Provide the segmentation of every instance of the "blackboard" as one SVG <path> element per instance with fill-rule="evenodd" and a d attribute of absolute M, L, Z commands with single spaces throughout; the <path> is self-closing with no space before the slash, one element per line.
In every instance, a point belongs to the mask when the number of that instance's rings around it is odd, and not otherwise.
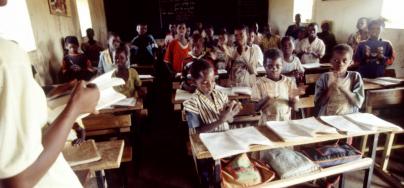
<path fill-rule="evenodd" d="M 168 25 L 170 23 L 187 22 L 191 22 L 189 21 L 193 20 L 195 14 L 196 0 L 159 0 L 159 5 L 161 20 L 161 25 L 164 26 Z"/>

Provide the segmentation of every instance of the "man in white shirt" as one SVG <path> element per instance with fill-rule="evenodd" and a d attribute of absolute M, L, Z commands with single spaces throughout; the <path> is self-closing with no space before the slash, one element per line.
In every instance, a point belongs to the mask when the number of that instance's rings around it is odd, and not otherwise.
<path fill-rule="evenodd" d="M 325 55 L 325 45 L 323 41 L 317 37 L 318 27 L 317 23 L 312 23 L 308 25 L 307 30 L 308 37 L 302 40 L 296 48 L 296 51 L 301 60 L 302 65 L 303 64 L 309 64 L 314 63 L 318 64 L 319 63 L 321 58 Z"/>

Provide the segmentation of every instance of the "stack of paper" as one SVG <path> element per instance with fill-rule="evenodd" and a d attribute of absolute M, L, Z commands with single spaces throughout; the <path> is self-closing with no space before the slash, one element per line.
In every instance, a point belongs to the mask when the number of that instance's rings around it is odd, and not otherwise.
<path fill-rule="evenodd" d="M 372 114 L 368 113 L 353 113 L 355 114 L 351 114 L 345 115 L 345 117 L 356 124 L 367 128 L 371 130 L 390 131 L 402 131 L 402 128 L 396 125 L 386 121 Z"/>
<path fill-rule="evenodd" d="M 95 142 L 93 141 L 95 140 L 88 140 L 78 145 L 72 145 L 71 143 L 67 143 L 64 148 L 62 153 L 64 157 L 70 166 L 74 166 L 78 165 L 97 161 L 101 159 L 100 153 L 99 155 Z"/>
<path fill-rule="evenodd" d="M 320 119 L 330 125 L 336 128 L 343 133 L 348 135 L 358 133 L 375 130 L 370 127 L 362 126 L 354 123 L 348 120 L 342 116 L 320 116 Z"/>
<path fill-rule="evenodd" d="M 139 78 L 142 80 L 147 79 L 151 79 L 155 78 L 151 75 L 139 75 Z"/>
<path fill-rule="evenodd" d="M 199 135 L 201 140 L 207 148 L 214 160 L 218 159 L 223 158 L 242 153 L 249 152 L 249 146 L 254 144 L 261 145 L 272 145 L 272 142 L 254 127 L 247 127 L 245 128 L 229 130 L 224 132 L 208 133 L 203 133 Z"/>
<path fill-rule="evenodd" d="M 112 105 L 115 106 L 131 107 L 134 107 L 136 104 L 136 99 L 133 97 L 129 98 L 126 98 L 119 101 Z"/>

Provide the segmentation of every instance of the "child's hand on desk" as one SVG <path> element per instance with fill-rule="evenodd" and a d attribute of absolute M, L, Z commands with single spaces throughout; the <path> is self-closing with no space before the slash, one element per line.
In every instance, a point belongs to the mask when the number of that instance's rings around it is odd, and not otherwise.
<path fill-rule="evenodd" d="M 303 84 L 299 85 L 296 89 L 292 89 L 290 92 L 290 96 L 288 97 L 292 98 L 295 98 L 301 95 L 304 95 L 307 87 L 308 87 L 308 85 L 304 85 Z"/>
<path fill-rule="evenodd" d="M 96 108 L 96 106 L 98 102 L 100 97 L 100 93 L 96 85 L 92 84 L 88 84 L 84 81 L 79 81 L 76 85 L 72 93 L 66 108 L 71 108 L 71 109 L 77 116 L 81 114 L 88 113 L 97 113 Z"/>

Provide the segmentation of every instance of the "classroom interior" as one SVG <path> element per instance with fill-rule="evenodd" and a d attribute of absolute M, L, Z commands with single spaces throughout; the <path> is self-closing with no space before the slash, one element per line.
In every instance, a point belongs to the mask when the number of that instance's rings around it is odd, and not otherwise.
<path fill-rule="evenodd" d="M 147 25 L 147 34 L 153 35 L 153 64 L 134 64 L 132 58 L 128 58 L 131 67 L 138 72 L 140 84 L 133 104 L 100 109 L 98 115 L 92 114 L 82 119 L 86 141 L 94 139 L 98 158 L 89 163 L 70 165 L 84 187 L 139 187 L 144 188 L 245 187 L 233 182 L 224 183 L 225 166 L 242 153 L 247 153 L 250 160 L 261 153 L 274 148 L 285 148 L 291 151 L 319 147 L 321 143 L 344 143 L 354 137 L 350 147 L 360 154 L 360 159 L 283 179 L 268 163 L 265 168 L 274 173 L 271 178 L 264 179 L 255 187 L 374 187 L 379 188 L 404 187 L 404 163 L 401 157 L 404 153 L 403 137 L 404 117 L 404 21 L 404 13 L 400 8 L 404 2 L 392 0 L 218 0 L 152 0 L 144 1 L 122 0 L 60 0 L 64 5 L 63 10 L 59 12 L 52 10 L 58 0 L 8 0 L 8 4 L 0 9 L 0 36 L 17 42 L 28 54 L 34 78 L 47 95 L 59 86 L 68 83 L 60 74 L 65 67 L 65 56 L 69 53 L 65 43 L 66 36 L 75 36 L 80 44 L 88 42 L 86 30 L 92 27 L 95 41 L 103 50 L 109 48 L 111 34 L 119 36 L 122 43 L 128 43 L 132 56 L 133 40 L 138 34 L 138 25 Z M 184 108 L 185 104 L 193 95 L 182 88 L 182 69 L 176 72 L 167 61 L 167 49 L 171 41 L 167 43 L 167 35 L 171 35 L 169 25 L 180 25 L 184 23 L 191 33 L 184 37 L 189 43 L 189 54 L 193 50 L 191 42 L 196 32 L 202 34 L 197 28 L 197 22 L 203 25 L 204 34 L 212 26 L 215 40 L 225 30 L 231 45 L 236 41 L 235 31 L 242 25 L 251 31 L 253 26 L 259 25 L 256 34 L 264 35 L 264 29 L 271 27 L 271 36 L 278 36 L 279 43 L 290 25 L 294 24 L 296 14 L 300 14 L 303 27 L 308 28 L 310 23 L 317 23 L 318 32 L 322 32 L 321 23 L 328 22 L 331 26 L 330 32 L 335 36 L 336 44 L 346 43 L 352 34 L 358 31 L 357 26 L 358 19 L 364 17 L 370 20 L 386 19 L 380 38 L 391 42 L 393 60 L 391 65 L 385 65 L 384 75 L 378 77 L 391 79 L 390 81 L 374 78 L 367 78 L 362 81 L 363 100 L 359 110 L 397 125 L 394 130 L 374 130 L 364 133 L 341 134 L 330 136 L 325 135 L 302 141 L 286 141 L 274 131 L 264 126 L 259 126 L 262 117 L 256 108 L 252 95 L 235 93 L 225 82 L 231 78 L 229 69 L 224 73 L 216 71 L 216 84 L 229 88 L 228 98 L 242 105 L 239 114 L 231 118 L 235 129 L 252 127 L 273 142 L 270 146 L 255 145 L 242 152 L 212 160 L 213 154 L 196 129 L 189 126 L 190 116 Z M 304 92 L 289 116 L 293 120 L 315 117 L 316 84 L 321 78 L 322 74 L 334 70 L 328 59 L 320 62 L 318 67 L 305 66 L 297 86 L 304 85 Z M 263 68 L 255 72 L 257 79 L 267 76 L 269 69 Z M 92 64 L 94 75 L 99 74 L 99 60 Z M 356 72 L 361 65 L 352 65 L 348 70 Z M 205 171 L 209 172 L 209 182 L 204 185 Z M 329 184 L 329 177 L 337 177 L 336 181 Z M 265 67 L 267 54 L 262 49 Z M 118 61 L 112 57 L 112 62 Z"/>

